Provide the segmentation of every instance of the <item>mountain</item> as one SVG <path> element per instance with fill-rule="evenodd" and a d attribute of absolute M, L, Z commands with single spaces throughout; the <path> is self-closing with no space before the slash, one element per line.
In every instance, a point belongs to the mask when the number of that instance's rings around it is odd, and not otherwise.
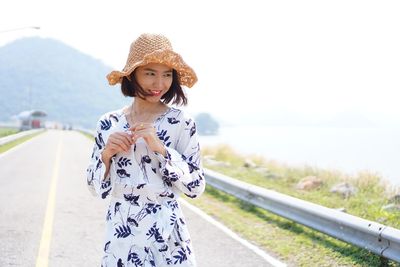
<path fill-rule="evenodd" d="M 0 121 L 9 121 L 11 117 L 25 110 L 37 109 L 45 111 L 48 115 L 46 120 L 57 121 L 87 128 L 93 129 L 100 115 L 108 111 L 120 108 L 130 102 L 130 98 L 123 97 L 118 86 L 110 87 L 105 77 L 112 69 L 99 60 L 93 58 L 57 40 L 45 38 L 34 37 L 19 39 L 0 48 Z"/>

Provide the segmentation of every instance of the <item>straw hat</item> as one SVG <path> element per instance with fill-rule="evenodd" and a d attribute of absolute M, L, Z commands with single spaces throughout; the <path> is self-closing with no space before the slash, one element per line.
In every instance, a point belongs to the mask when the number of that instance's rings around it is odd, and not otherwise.
<path fill-rule="evenodd" d="M 106 76 L 110 85 L 114 85 L 122 82 L 122 78 L 125 76 L 129 76 L 137 67 L 146 65 L 150 63 L 159 63 L 164 64 L 171 68 L 175 69 L 178 73 L 180 84 L 190 88 L 196 83 L 197 77 L 192 68 L 187 65 L 179 54 L 173 51 L 171 43 L 165 36 L 157 34 L 148 34 L 146 33 L 141 35 L 131 44 L 128 58 L 125 66 L 122 71 L 113 71 Z"/>

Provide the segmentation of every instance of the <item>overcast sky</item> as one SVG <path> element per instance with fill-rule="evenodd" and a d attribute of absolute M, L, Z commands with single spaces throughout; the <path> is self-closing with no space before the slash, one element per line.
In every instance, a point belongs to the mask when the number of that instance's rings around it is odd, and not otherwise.
<path fill-rule="evenodd" d="M 14 0 L 0 2 L 0 31 L 28 26 L 41 26 L 40 30 L 29 29 L 0 33 L 0 45 L 25 36 L 38 36 L 55 38 L 83 52 L 101 60 L 115 69 L 123 69 L 131 42 L 142 32 L 162 33 L 169 37 L 175 49 L 198 74 L 199 82 L 189 92 L 191 109 L 217 112 L 223 116 L 240 112 L 245 113 L 292 112 L 311 117 L 327 117 L 344 112 L 353 111 L 377 120 L 400 120 L 399 90 L 400 86 L 400 1 L 255 1 L 192 1 L 188 0 L 152 1 L 100 1 L 65 0 L 52 1 Z"/>

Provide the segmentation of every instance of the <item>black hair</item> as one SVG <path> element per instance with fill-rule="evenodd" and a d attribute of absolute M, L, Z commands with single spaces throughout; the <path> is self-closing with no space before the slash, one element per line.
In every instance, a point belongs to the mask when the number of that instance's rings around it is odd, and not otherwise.
<path fill-rule="evenodd" d="M 179 82 L 179 77 L 177 71 L 173 68 L 173 79 L 170 87 L 168 91 L 163 95 L 161 99 L 164 104 L 168 104 L 171 102 L 176 105 L 187 105 L 188 100 Z M 129 75 L 130 81 L 125 75 L 123 78 L 121 84 L 121 91 L 124 96 L 129 97 L 139 97 L 143 99 L 147 96 L 150 96 L 151 94 L 145 92 L 141 87 L 137 81 L 134 75 L 135 71 Z"/>

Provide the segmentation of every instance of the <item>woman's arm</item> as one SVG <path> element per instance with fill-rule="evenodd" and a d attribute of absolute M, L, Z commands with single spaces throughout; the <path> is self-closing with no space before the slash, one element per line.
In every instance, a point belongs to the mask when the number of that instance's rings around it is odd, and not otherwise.
<path fill-rule="evenodd" d="M 110 194 L 112 187 L 111 177 L 110 172 L 112 172 L 112 162 L 115 155 L 120 152 L 129 150 L 133 142 L 131 137 L 128 133 L 122 132 L 114 132 L 110 134 L 110 129 L 112 128 L 112 124 L 119 121 L 111 120 L 111 116 L 107 114 L 101 117 L 97 125 L 94 147 L 90 163 L 87 170 L 87 181 L 90 191 L 96 196 L 100 196 L 104 199 Z"/>
<path fill-rule="evenodd" d="M 110 127 L 111 122 L 103 115 L 97 123 L 95 141 L 91 158 L 89 165 L 87 169 L 87 184 L 89 189 L 94 196 L 98 196 L 104 199 L 110 194 L 112 188 L 109 169 L 111 164 L 111 157 L 108 155 L 101 155 L 105 148 L 104 131 Z"/>
<path fill-rule="evenodd" d="M 193 119 L 188 118 L 181 121 L 182 125 L 181 129 L 177 134 L 179 135 L 176 149 L 166 146 L 165 145 L 166 152 L 166 156 L 164 156 L 159 153 L 155 152 L 160 162 L 160 171 L 164 180 L 168 184 L 173 185 L 189 197 L 194 198 L 199 196 L 204 192 L 206 181 L 205 183 L 204 173 L 201 162 L 200 148 L 196 129 L 196 125 Z"/>

